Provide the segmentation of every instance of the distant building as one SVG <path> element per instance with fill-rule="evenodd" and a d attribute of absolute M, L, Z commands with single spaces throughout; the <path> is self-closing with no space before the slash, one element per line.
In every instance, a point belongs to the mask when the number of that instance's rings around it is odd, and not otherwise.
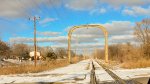
<path fill-rule="evenodd" d="M 33 51 L 29 53 L 30 59 L 28 60 L 34 60 L 34 51 Z M 40 53 L 41 52 L 36 52 L 37 59 L 41 59 L 42 57 Z"/>

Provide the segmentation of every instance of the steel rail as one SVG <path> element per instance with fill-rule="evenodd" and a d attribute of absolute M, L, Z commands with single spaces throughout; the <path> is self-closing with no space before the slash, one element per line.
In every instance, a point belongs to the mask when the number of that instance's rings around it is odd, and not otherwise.
<path fill-rule="evenodd" d="M 102 66 L 103 69 L 114 79 L 117 84 L 128 84 L 126 82 L 114 73 L 110 70 L 107 68 L 108 67 L 103 64 L 97 61 L 96 62 L 101 66 Z"/>
<path fill-rule="evenodd" d="M 90 77 L 90 84 L 97 84 L 95 72 L 95 68 L 92 60 L 92 67 Z"/>

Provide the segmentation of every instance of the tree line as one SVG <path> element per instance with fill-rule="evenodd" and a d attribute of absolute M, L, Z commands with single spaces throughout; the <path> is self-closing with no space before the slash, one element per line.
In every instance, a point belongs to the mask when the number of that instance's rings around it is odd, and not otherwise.
<path fill-rule="evenodd" d="M 10 58 L 16 59 L 19 58 L 23 58 L 24 60 L 28 60 L 30 58 L 29 54 L 31 51 L 35 51 L 34 50 L 33 46 L 27 45 L 28 44 L 19 43 L 11 45 L 7 44 L 9 43 L 3 42 L 1 39 L 0 42 L 0 57 L 3 58 L 7 58 L 5 59 Z M 46 46 L 48 47 L 37 47 L 38 51 L 38 53 L 39 51 L 41 55 L 43 60 L 49 60 L 62 59 L 67 58 L 67 50 L 64 48 L 56 48 L 55 50 L 50 47 Z M 72 50 L 71 54 L 72 52 L 72 56 L 75 56 L 75 54 Z"/>

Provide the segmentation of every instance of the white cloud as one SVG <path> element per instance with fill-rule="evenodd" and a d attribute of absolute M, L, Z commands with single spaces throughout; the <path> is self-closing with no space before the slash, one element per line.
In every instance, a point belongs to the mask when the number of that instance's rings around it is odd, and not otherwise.
<path fill-rule="evenodd" d="M 101 4 L 102 3 L 105 3 L 115 7 L 124 6 L 131 6 L 144 5 L 148 4 L 149 6 L 150 2 L 149 0 L 99 0 Z"/>
<path fill-rule="evenodd" d="M 73 33 L 72 38 L 89 38 L 100 37 L 98 35 L 90 34 L 74 34 Z"/>
<path fill-rule="evenodd" d="M 51 6 L 52 3 L 54 6 L 60 4 L 61 0 L 1 0 L 0 3 L 0 10 L 1 14 L 0 12 L 0 17 L 10 18 L 23 17 L 28 17 L 32 15 L 34 15 L 35 11 L 37 13 L 42 11 L 41 4 L 49 6 Z"/>
<path fill-rule="evenodd" d="M 101 8 L 99 12 L 101 13 L 105 13 L 106 11 L 106 9 L 105 8 Z"/>
<path fill-rule="evenodd" d="M 100 29 L 96 28 L 83 28 L 75 30 L 73 34 L 72 35 L 72 46 L 80 48 L 85 47 L 90 48 L 99 47 L 104 45 L 104 37 L 103 33 Z M 108 32 L 109 40 L 109 44 L 115 43 L 132 42 L 133 42 L 134 38 L 132 34 L 133 34 L 133 30 L 132 27 L 134 26 L 132 22 L 128 21 L 112 21 L 112 22 L 101 24 L 102 25 L 107 29 L 109 33 Z M 57 47 L 61 46 L 63 47 L 67 46 L 67 38 L 68 40 L 67 36 L 58 36 L 56 37 L 50 37 L 46 38 L 46 37 L 43 38 L 37 37 L 37 41 L 40 43 L 41 41 L 41 43 L 46 42 L 50 42 L 54 44 L 53 46 Z M 33 43 L 33 38 L 17 37 L 13 38 L 10 38 L 10 42 L 16 42 Z M 47 35 L 46 36 L 50 35 L 54 35 L 54 36 L 60 33 L 58 32 L 39 32 L 43 35 Z"/>
<path fill-rule="evenodd" d="M 37 42 L 42 43 L 47 42 L 51 42 L 55 44 L 67 44 L 68 40 L 68 37 L 66 36 L 58 36 L 56 37 L 37 37 Z M 13 37 L 15 38 L 10 38 L 9 41 L 13 43 L 17 42 L 18 43 L 33 43 L 33 38 L 21 37 Z M 94 39 L 90 39 L 86 37 L 82 37 L 81 39 L 77 38 L 72 38 L 71 41 L 72 43 L 76 43 L 78 39 L 78 42 L 98 42 L 98 41 Z"/>
<path fill-rule="evenodd" d="M 109 43 L 110 45 L 115 44 L 125 44 L 129 42 L 130 44 L 140 46 L 138 45 L 142 43 L 138 41 L 137 42 L 136 36 L 132 34 L 129 34 L 125 35 L 115 35 L 109 38 Z"/>
<path fill-rule="evenodd" d="M 135 42 L 135 36 L 132 34 L 128 35 L 116 35 L 109 38 L 109 41 L 113 43 L 122 43 L 131 42 Z"/>
<path fill-rule="evenodd" d="M 70 9 L 82 11 L 80 10 L 90 10 L 94 8 L 95 8 L 96 4 L 97 4 L 96 1 L 97 0 L 68 0 L 65 5 L 66 7 Z"/>
<path fill-rule="evenodd" d="M 38 35 L 43 36 L 57 36 L 61 34 L 61 32 L 37 32 Z"/>
<path fill-rule="evenodd" d="M 72 37 L 74 39 L 74 43 L 78 42 L 79 43 L 85 43 L 94 42 L 98 42 L 97 38 L 100 37 L 98 35 L 86 34 L 73 34 Z"/>
<path fill-rule="evenodd" d="M 20 43 L 29 42 L 33 42 L 33 38 L 21 37 L 12 37 L 14 38 L 10 38 L 9 41 L 11 43 L 15 43 L 22 42 Z"/>
<path fill-rule="evenodd" d="M 64 3 L 66 3 L 65 6 L 70 9 L 77 10 L 91 10 L 95 9 L 93 10 L 97 9 L 95 10 L 99 9 L 101 11 L 98 11 L 103 13 L 107 11 L 104 10 L 100 8 L 102 7 L 104 7 L 102 6 L 107 4 L 116 8 L 117 7 L 125 6 L 126 7 L 131 6 L 129 7 L 134 6 L 140 6 L 149 5 L 150 3 L 150 1 L 148 0 L 68 0 Z"/>
<path fill-rule="evenodd" d="M 134 24 L 132 22 L 128 21 L 113 21 L 111 22 L 106 23 L 102 24 L 99 24 L 103 26 L 107 29 L 107 30 L 110 36 L 111 35 L 115 35 L 126 34 L 130 34 L 131 32 L 132 30 L 133 32 L 133 28 Z M 74 33 L 79 35 L 82 34 L 89 34 L 97 36 L 100 35 L 100 36 L 104 34 L 103 33 L 100 29 L 96 28 L 90 28 L 86 29 L 84 28 L 80 28 L 82 29 L 78 29 L 74 31 Z"/>
<path fill-rule="evenodd" d="M 133 32 L 134 23 L 133 23 L 129 21 L 111 21 L 113 22 L 109 23 L 102 24 L 108 31 L 110 35 L 119 35 L 122 34 L 120 35 L 125 34 L 130 34 L 131 32 L 132 30 Z"/>
<path fill-rule="evenodd" d="M 58 6 L 62 5 L 66 7 L 67 8 L 74 10 L 81 11 L 85 11 L 83 10 L 89 11 L 97 9 L 99 10 L 97 12 L 101 13 L 105 13 L 106 11 L 106 10 L 102 8 L 105 8 L 105 3 L 109 5 L 117 7 L 123 6 L 127 7 L 125 6 L 143 6 L 148 5 L 150 4 L 150 0 L 63 0 L 65 1 L 59 0 L 1 0 L 0 3 L 0 17 L 10 18 L 23 17 L 28 17 L 32 16 L 36 14 L 44 13 L 45 12 L 42 8 L 42 6 L 49 7 L 54 6 Z"/>
<path fill-rule="evenodd" d="M 139 6 L 135 6 L 131 8 L 127 8 L 122 11 L 123 14 L 135 16 L 141 15 L 150 16 L 150 6 L 147 8 L 143 8 Z"/>
<path fill-rule="evenodd" d="M 67 37 L 63 36 L 57 36 L 59 37 L 46 38 L 47 37 L 39 38 L 41 37 L 37 38 L 37 42 L 52 42 L 59 43 L 63 43 L 67 42 Z M 21 43 L 19 42 L 24 43 L 32 43 L 33 42 L 33 38 L 21 37 L 16 37 L 8 39 L 11 41 L 9 42 L 14 42 Z"/>
<path fill-rule="evenodd" d="M 103 14 L 107 12 L 105 8 L 98 8 L 100 9 L 95 9 L 91 11 L 90 12 L 91 15 L 96 14 Z"/>
<path fill-rule="evenodd" d="M 44 24 L 58 20 L 55 18 L 46 18 L 44 19 L 39 22 L 40 24 Z"/>
<path fill-rule="evenodd" d="M 124 9 L 122 13 L 128 15 L 136 16 L 134 14 L 134 11 L 133 10 L 125 9 Z"/>
<path fill-rule="evenodd" d="M 71 47 L 72 50 L 78 49 L 77 50 L 90 49 L 99 48 L 104 47 L 104 45 L 99 43 L 86 43 L 82 44 L 72 44 Z M 60 47 L 68 48 L 66 47 L 69 45 L 65 44 L 63 45 L 52 45 L 51 47 L 55 48 Z"/>

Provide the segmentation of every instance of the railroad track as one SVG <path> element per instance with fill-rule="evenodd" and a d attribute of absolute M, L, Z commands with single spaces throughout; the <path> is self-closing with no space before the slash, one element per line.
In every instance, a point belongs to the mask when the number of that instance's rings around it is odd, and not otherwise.
<path fill-rule="evenodd" d="M 108 67 L 103 64 L 97 61 L 96 62 L 101 66 L 102 66 L 103 69 L 114 79 L 116 84 L 126 84 L 126 82 L 114 73 L 110 70 L 107 68 Z"/>
<path fill-rule="evenodd" d="M 92 63 L 92 68 L 90 78 L 90 84 L 97 84 L 95 73 L 95 68 L 93 62 Z"/>
<path fill-rule="evenodd" d="M 111 71 L 108 67 L 109 66 L 107 66 L 103 64 L 97 60 L 96 59 L 96 63 L 102 67 L 114 80 L 114 82 L 110 83 L 103 83 L 106 84 L 143 84 L 141 83 L 140 83 L 132 79 L 128 80 L 129 81 L 125 80 L 121 79 L 121 78 Z M 93 84 L 102 84 L 98 82 L 101 82 L 97 80 L 99 78 L 96 78 L 95 70 L 95 66 L 93 62 L 95 61 L 92 61 L 92 67 L 91 74 L 91 78 L 90 83 Z"/>

